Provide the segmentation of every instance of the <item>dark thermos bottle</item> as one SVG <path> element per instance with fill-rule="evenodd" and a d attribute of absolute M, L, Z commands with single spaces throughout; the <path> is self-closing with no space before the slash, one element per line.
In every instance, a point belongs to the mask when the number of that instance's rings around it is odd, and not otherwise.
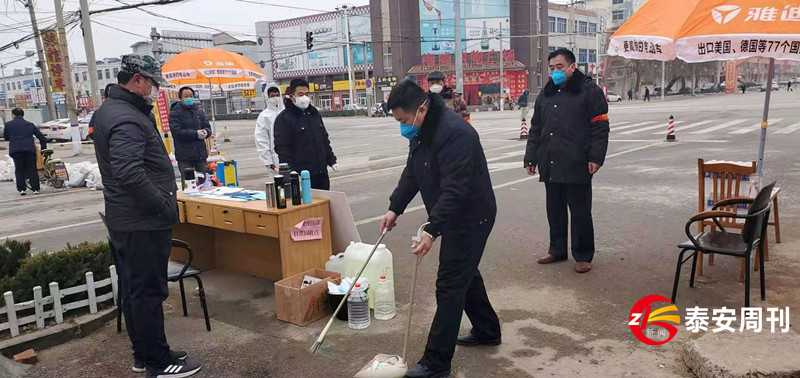
<path fill-rule="evenodd" d="M 299 174 L 295 171 L 291 171 L 290 176 L 292 205 L 301 205 L 302 203 Z"/>
<path fill-rule="evenodd" d="M 287 199 L 292 197 L 291 189 L 290 174 L 290 168 L 289 164 L 285 163 L 281 163 L 279 166 L 279 175 L 282 175 L 284 178 L 284 184 L 285 190 L 284 192 Z"/>
<path fill-rule="evenodd" d="M 284 176 L 280 175 L 274 176 L 277 208 L 280 209 L 285 209 L 287 206 L 285 188 L 284 180 Z"/>

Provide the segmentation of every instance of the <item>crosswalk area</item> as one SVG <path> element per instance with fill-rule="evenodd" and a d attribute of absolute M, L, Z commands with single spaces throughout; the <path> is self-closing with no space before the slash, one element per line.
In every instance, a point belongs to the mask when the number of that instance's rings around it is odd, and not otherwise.
<path fill-rule="evenodd" d="M 726 120 L 722 119 L 718 120 L 674 121 L 675 128 L 678 135 L 728 135 L 740 135 L 761 132 L 761 121 L 754 118 L 737 118 Z M 622 135 L 642 134 L 653 135 L 666 135 L 668 124 L 662 121 L 648 121 L 638 122 L 623 121 L 611 123 L 611 134 Z M 769 121 L 768 133 L 780 135 L 792 134 L 800 129 L 800 122 L 792 122 L 788 119 L 774 118 Z"/>

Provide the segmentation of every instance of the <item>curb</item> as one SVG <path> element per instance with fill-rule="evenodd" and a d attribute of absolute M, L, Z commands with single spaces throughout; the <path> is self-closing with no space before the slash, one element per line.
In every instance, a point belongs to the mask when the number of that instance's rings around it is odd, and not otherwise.
<path fill-rule="evenodd" d="M 32 366 L 30 365 L 23 364 L 15 361 L 0 354 L 0 376 L 5 377 L 23 377 L 26 375 L 26 371 Z"/>
<path fill-rule="evenodd" d="M 39 351 L 68 342 L 72 340 L 82 338 L 100 328 L 107 322 L 115 318 L 117 308 L 116 306 L 102 310 L 96 313 L 82 316 L 61 324 L 57 324 L 35 332 L 22 335 L 6 340 L 0 342 L 0 354 L 7 356 L 12 356 L 25 350 L 32 349 Z M 0 363 L 0 373 L 3 372 L 4 364 Z"/>
<path fill-rule="evenodd" d="M 795 332 L 784 334 L 765 334 L 761 333 L 743 334 L 708 334 L 686 343 L 682 349 L 682 358 L 685 365 L 697 378 L 749 378 L 753 377 L 792 378 L 800 377 L 800 361 L 796 357 L 796 352 L 800 346 L 800 337 Z"/>

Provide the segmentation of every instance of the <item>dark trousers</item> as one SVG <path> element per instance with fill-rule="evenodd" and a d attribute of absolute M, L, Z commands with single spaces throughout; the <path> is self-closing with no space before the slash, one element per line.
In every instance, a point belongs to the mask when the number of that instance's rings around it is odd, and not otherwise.
<path fill-rule="evenodd" d="M 420 363 L 434 370 L 449 370 L 455 349 L 455 344 L 459 331 L 463 311 L 466 313 L 473 327 L 471 332 L 478 337 L 494 339 L 501 336 L 499 320 L 488 298 L 478 266 L 494 221 L 490 220 L 471 230 L 460 232 L 446 232 L 442 235 L 436 291 L 437 309 L 431 326 L 425 351 Z"/>
<path fill-rule="evenodd" d="M 595 251 L 593 223 L 591 210 L 592 204 L 592 191 L 591 184 L 552 184 L 546 183 L 546 199 L 547 213 L 550 231 L 550 243 L 549 254 L 559 259 L 567 259 L 567 239 L 568 235 L 567 228 L 569 222 L 571 228 L 572 254 L 576 262 L 591 262 Z M 567 213 L 569 208 L 570 219 Z"/>
<path fill-rule="evenodd" d="M 182 180 L 185 180 L 184 174 L 184 170 L 188 168 L 192 169 L 198 172 L 207 173 L 208 169 L 207 168 L 207 162 L 204 158 L 200 160 L 178 161 L 178 168 L 179 168 Z"/>
<path fill-rule="evenodd" d="M 329 176 L 327 170 L 326 172 L 315 175 L 311 175 L 311 188 L 313 189 L 330 190 L 330 181 Z"/>
<path fill-rule="evenodd" d="M 651 102 L 650 101 L 650 96 L 649 94 L 645 94 L 643 101 Z"/>
<path fill-rule="evenodd" d="M 119 299 L 121 303 L 127 331 L 132 344 L 133 354 L 135 358 L 145 361 L 147 367 L 155 369 L 164 368 L 169 362 L 169 348 L 164 331 L 164 319 L 162 303 L 168 297 L 167 276 L 167 265 L 171 248 L 172 230 L 158 231 L 124 232 L 108 230 L 119 283 Z"/>
<path fill-rule="evenodd" d="M 32 190 L 35 191 L 40 191 L 40 185 L 36 162 L 36 152 L 24 151 L 11 154 L 15 168 L 15 174 L 17 191 L 21 192 L 27 189 L 25 180 L 28 179 Z"/>

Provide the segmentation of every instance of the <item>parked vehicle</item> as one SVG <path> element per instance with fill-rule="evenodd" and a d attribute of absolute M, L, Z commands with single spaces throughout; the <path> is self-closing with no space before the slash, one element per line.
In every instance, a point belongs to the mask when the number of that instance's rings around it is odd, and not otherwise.
<path fill-rule="evenodd" d="M 68 118 L 63 118 L 44 123 L 38 126 L 39 129 L 48 140 L 49 141 L 58 141 L 67 142 L 72 140 L 72 127 Z M 87 140 L 89 132 L 88 127 L 88 119 L 85 124 L 79 123 L 80 136 L 81 140 Z"/>
<path fill-rule="evenodd" d="M 781 88 L 780 87 L 778 83 L 773 81 L 772 84 L 771 90 L 773 91 L 777 91 Z M 762 84 L 760 87 L 760 92 L 766 92 L 767 88 L 767 86 L 766 84 Z"/>
<path fill-rule="evenodd" d="M 607 101 L 610 102 L 620 102 L 622 101 L 622 97 L 614 92 L 608 91 L 607 94 Z"/>
<path fill-rule="evenodd" d="M 367 110 L 367 107 L 363 105 L 359 104 L 349 104 L 345 106 L 344 105 L 343 110 L 356 110 L 354 111 L 363 110 Z"/>

